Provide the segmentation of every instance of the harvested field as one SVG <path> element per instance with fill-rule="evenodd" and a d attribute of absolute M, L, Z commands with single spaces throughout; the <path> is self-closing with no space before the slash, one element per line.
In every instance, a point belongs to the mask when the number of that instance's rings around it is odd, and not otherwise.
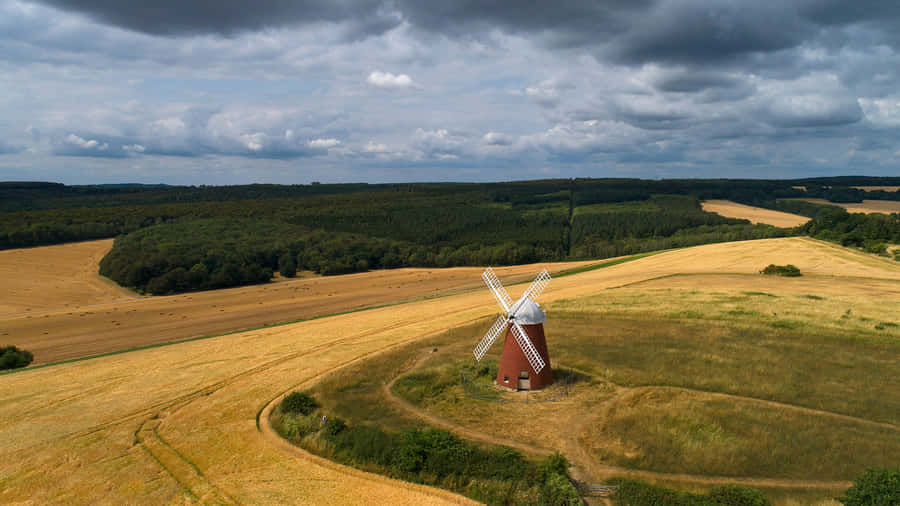
<path fill-rule="evenodd" d="M 852 213 L 883 213 L 887 214 L 896 213 L 900 213 L 900 201 L 865 200 L 861 203 L 841 203 L 831 202 L 824 199 L 810 198 L 804 198 L 802 199 L 784 199 L 787 200 L 800 200 L 816 204 L 829 205 L 842 207 Z"/>
<path fill-rule="evenodd" d="M 23 312 L 36 312 L 50 309 L 73 307 L 134 299 L 136 295 L 98 274 L 98 262 L 112 248 L 113 239 L 59 245 L 0 251 L 0 277 L 3 281 L 4 289 L 0 294 L 0 315 Z"/>
<path fill-rule="evenodd" d="M 801 225 L 809 221 L 809 218 L 803 216 L 746 205 L 726 200 L 709 200 L 702 203 L 703 209 L 708 212 L 712 212 L 723 216 L 733 218 L 746 219 L 754 223 L 759 223 L 772 225 L 778 227 L 789 228 Z"/>
<path fill-rule="evenodd" d="M 873 191 L 882 190 L 888 192 L 895 192 L 900 190 L 900 186 L 855 186 L 852 188 L 857 188 L 866 191 Z"/>
<path fill-rule="evenodd" d="M 111 240 L 0 252 L 0 259 L 10 258 L 0 265 L 13 289 L 0 295 L 0 307 L 13 308 L 0 318 L 0 344 L 10 343 L 35 353 L 35 365 L 95 355 L 138 347 L 282 323 L 424 297 L 430 297 L 480 287 L 480 268 L 386 270 L 340 276 L 285 280 L 281 278 L 277 283 L 162 297 L 138 297 L 96 274 L 97 263 L 111 246 Z M 499 268 L 500 274 L 523 282 L 540 267 L 530 265 Z M 556 263 L 551 269 L 560 270 L 580 267 L 594 262 Z"/>
<path fill-rule="evenodd" d="M 900 283 L 892 279 L 878 279 L 863 277 L 841 277 L 840 283 L 832 283 L 834 276 L 808 274 L 794 278 L 776 278 L 752 274 L 680 274 L 662 278 L 638 282 L 627 287 L 638 289 L 669 289 L 692 290 L 702 287 L 704 291 L 723 291 L 736 290 L 746 292 L 778 293 L 778 294 L 856 297 L 866 299 L 876 292 L 879 298 L 900 299 Z"/>
<path fill-rule="evenodd" d="M 449 295 L 424 300 L 421 289 L 411 302 L 281 326 L 0 375 L 0 483 L 0 502 L 69 503 L 182 503 L 186 501 L 267 504 L 301 503 L 306 504 L 418 504 L 464 502 L 464 498 L 336 466 L 289 447 L 256 421 L 262 410 L 286 391 L 313 384 L 327 374 L 402 344 L 424 340 L 443 331 L 497 314 L 493 302 L 480 286 L 479 269 L 470 269 L 473 279 L 442 285 Z M 900 282 L 900 264 L 802 237 L 704 246 L 662 253 L 635 261 L 555 279 L 541 298 L 542 304 L 600 294 L 606 289 L 675 274 L 754 274 L 767 263 L 794 263 L 805 273 L 835 276 L 829 282 L 839 285 L 842 275 Z M 356 290 L 377 290 L 355 300 L 369 306 L 378 291 L 370 277 L 348 287 L 348 298 Z M 508 287 L 517 274 L 522 281 L 531 279 L 535 267 L 522 266 L 516 271 L 498 273 Z M 414 298 L 411 291 L 383 287 L 385 301 Z M 268 285 L 269 290 L 318 279 Z M 180 297 L 157 299 L 176 306 Z M 515 297 L 525 286 L 510 287 Z M 395 279 L 377 281 L 395 286 Z"/>

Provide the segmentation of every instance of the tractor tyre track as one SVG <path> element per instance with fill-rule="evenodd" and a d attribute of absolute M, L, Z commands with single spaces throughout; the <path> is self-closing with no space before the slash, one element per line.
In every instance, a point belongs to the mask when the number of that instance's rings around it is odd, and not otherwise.
<path fill-rule="evenodd" d="M 159 404 L 154 413 L 143 420 L 136 431 L 134 443 L 147 451 L 162 468 L 191 495 L 202 501 L 229 504 L 240 504 L 209 481 L 197 465 L 160 436 L 159 432 L 168 417 L 194 402 L 234 383 L 296 359 L 305 357 L 387 331 L 394 330 L 416 324 L 414 320 L 362 332 L 275 359 L 208 385 L 194 392 Z M 315 375 L 299 385 L 307 385 L 315 382 L 334 372 L 388 350 L 441 333 L 436 332 L 392 344 L 354 358 Z M 267 420 L 268 413 L 287 392 L 286 391 L 264 405 L 257 413 L 257 429 L 262 432 L 264 427 L 274 433 L 268 423 L 261 423 L 261 418 Z M 383 479 L 387 478 L 353 469 L 315 456 L 314 462 L 320 464 L 325 461 L 330 463 L 329 468 L 345 473 L 350 470 L 368 479 L 377 476 Z M 443 491 L 451 495 L 437 494 L 442 498 L 457 501 L 460 496 Z M 132 419 L 146 413 L 147 409 L 134 413 L 119 422 Z M 96 432 L 100 427 L 94 427 L 85 433 Z M 415 489 L 432 493 L 432 488 Z M 103 426 L 118 424 L 111 421 Z M 479 319 L 474 318 L 463 323 Z"/>

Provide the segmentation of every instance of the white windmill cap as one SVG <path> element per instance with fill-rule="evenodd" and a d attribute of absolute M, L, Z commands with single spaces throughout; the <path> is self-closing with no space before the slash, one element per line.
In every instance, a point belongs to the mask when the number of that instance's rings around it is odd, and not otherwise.
<path fill-rule="evenodd" d="M 513 306 L 516 308 L 514 319 L 517 323 L 526 325 L 541 324 L 546 321 L 546 315 L 544 311 L 540 309 L 539 304 L 536 303 L 525 297 L 523 297 Z"/>

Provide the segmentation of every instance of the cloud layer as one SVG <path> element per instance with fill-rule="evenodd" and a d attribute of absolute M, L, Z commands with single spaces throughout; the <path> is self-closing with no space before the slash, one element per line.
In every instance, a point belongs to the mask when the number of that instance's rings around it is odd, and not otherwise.
<path fill-rule="evenodd" d="M 7 92 L 0 102 L 0 179 L 49 179 L 73 183 L 136 181 L 180 183 L 447 180 L 479 180 L 585 176 L 670 177 L 783 177 L 854 173 L 897 175 L 900 151 L 895 143 L 900 127 L 900 8 L 890 2 L 662 0 L 561 1 L 534 6 L 511 1 L 475 2 L 225 0 L 212 8 L 199 2 L 122 3 L 103 0 L 0 0 L 0 81 Z"/>

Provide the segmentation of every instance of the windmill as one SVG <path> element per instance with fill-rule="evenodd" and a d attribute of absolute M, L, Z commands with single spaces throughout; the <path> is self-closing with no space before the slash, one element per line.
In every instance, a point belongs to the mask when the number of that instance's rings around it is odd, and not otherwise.
<path fill-rule="evenodd" d="M 547 316 L 534 301 L 552 279 L 546 270 L 541 271 L 519 300 L 514 303 L 492 269 L 488 268 L 481 276 L 505 314 L 501 314 L 475 348 L 474 353 L 476 361 L 480 361 L 497 338 L 505 332 L 505 341 L 497 376 L 496 383 L 501 386 L 517 390 L 537 390 L 553 384 L 553 373 L 549 363 L 549 358 L 543 326 Z"/>

